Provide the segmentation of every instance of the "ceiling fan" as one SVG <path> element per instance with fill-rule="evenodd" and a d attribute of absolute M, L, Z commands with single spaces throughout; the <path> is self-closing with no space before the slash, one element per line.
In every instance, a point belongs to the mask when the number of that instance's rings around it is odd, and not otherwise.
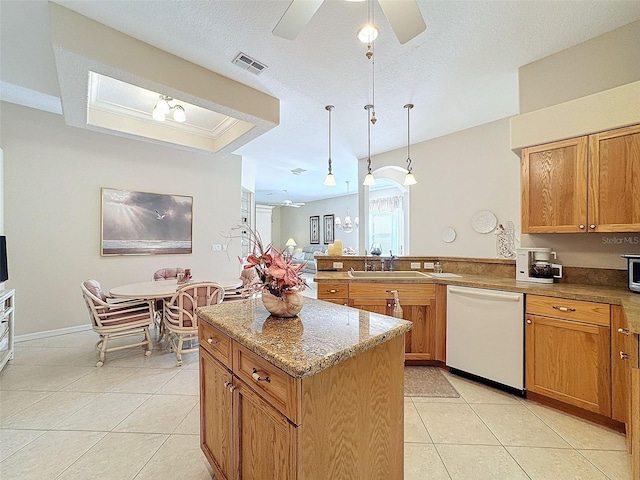
<path fill-rule="evenodd" d="M 292 202 L 288 197 L 288 192 L 287 190 L 283 190 L 285 193 L 286 198 L 279 203 L 271 204 L 268 205 L 272 206 L 276 206 L 287 207 L 298 208 L 305 205 L 305 203 L 301 202 Z M 266 195 L 274 195 L 274 193 L 269 193 Z"/>
<path fill-rule="evenodd" d="M 418 6 L 416 0 L 377 0 L 393 29 L 396 36 L 401 44 L 406 43 L 426 29 L 426 25 Z M 274 35 L 290 40 L 295 40 L 316 12 L 324 0 L 292 0 L 286 11 L 272 31 Z"/>

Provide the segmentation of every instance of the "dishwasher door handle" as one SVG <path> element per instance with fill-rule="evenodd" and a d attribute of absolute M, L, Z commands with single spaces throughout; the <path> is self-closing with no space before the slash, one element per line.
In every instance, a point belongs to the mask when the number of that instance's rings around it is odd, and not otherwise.
<path fill-rule="evenodd" d="M 455 294 L 458 294 L 466 296 L 487 299 L 514 301 L 516 302 L 520 300 L 522 294 L 517 293 L 513 293 L 489 291 L 481 291 L 476 289 L 472 290 L 465 289 L 453 287 L 449 286 L 448 292 Z"/>

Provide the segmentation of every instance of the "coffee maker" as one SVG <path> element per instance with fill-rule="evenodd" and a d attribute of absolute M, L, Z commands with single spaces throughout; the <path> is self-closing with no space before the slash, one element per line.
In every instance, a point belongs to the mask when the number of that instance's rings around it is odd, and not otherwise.
<path fill-rule="evenodd" d="M 550 248 L 520 248 L 516 250 L 516 281 L 524 281 L 540 283 L 553 283 L 555 278 L 562 278 L 562 266 L 551 262 L 551 258 L 556 259 L 556 253 Z"/>

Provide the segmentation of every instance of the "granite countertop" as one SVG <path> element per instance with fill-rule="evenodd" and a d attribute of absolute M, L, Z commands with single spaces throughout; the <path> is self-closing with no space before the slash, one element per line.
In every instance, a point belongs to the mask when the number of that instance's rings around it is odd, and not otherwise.
<path fill-rule="evenodd" d="M 322 370 L 385 342 L 410 330 L 412 326 L 411 322 L 309 298 L 304 298 L 304 306 L 298 317 L 293 319 L 282 319 L 270 316 L 259 297 L 242 301 L 224 302 L 218 305 L 198 308 L 196 312 L 199 318 L 220 330 L 242 345 L 292 376 L 299 378 L 315 374 Z"/>
<path fill-rule="evenodd" d="M 490 277 L 464 274 L 460 277 L 448 278 L 434 278 L 430 277 L 405 279 L 367 278 L 350 278 L 347 272 L 320 271 L 313 277 L 316 282 L 383 283 L 429 283 L 453 285 L 493 289 L 548 296 L 607 303 L 623 306 L 630 330 L 640 336 L 640 294 L 633 293 L 625 288 L 563 283 L 548 284 L 516 281 L 512 278 Z"/>

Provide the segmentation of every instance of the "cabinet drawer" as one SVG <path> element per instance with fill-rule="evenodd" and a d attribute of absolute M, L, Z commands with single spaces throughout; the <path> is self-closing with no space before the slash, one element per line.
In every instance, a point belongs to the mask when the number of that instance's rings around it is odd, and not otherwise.
<path fill-rule="evenodd" d="M 328 299 L 337 298 L 344 299 L 348 298 L 349 294 L 349 283 L 319 283 L 317 287 L 317 299 Z"/>
<path fill-rule="evenodd" d="M 295 424 L 299 424 L 300 416 L 298 400 L 300 389 L 300 379 L 294 378 L 246 348 L 234 342 L 233 347 L 233 372 L 266 400 Z"/>
<path fill-rule="evenodd" d="M 399 293 L 399 298 L 402 303 L 402 299 L 418 299 L 435 298 L 435 284 L 363 284 L 365 283 L 358 284 L 354 283 L 350 285 L 349 292 L 350 298 L 373 298 L 377 299 L 390 298 L 394 296 L 388 291 L 396 289 Z"/>
<path fill-rule="evenodd" d="M 232 363 L 232 350 L 231 346 L 232 342 L 228 336 L 206 322 L 200 319 L 199 320 L 198 340 L 200 345 L 215 358 L 225 365 L 227 368 L 231 369 Z"/>
<path fill-rule="evenodd" d="M 610 305 L 605 303 L 600 303 L 534 295 L 526 295 L 526 312 L 530 314 L 559 318 L 610 327 Z"/>

